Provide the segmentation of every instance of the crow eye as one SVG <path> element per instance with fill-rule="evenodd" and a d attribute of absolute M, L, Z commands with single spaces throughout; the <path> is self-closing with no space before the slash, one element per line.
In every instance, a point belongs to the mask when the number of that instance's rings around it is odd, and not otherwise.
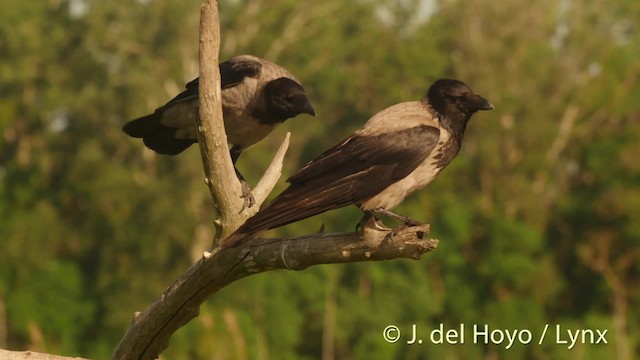
<path fill-rule="evenodd" d="M 296 96 L 290 96 L 286 98 L 286 104 L 292 107 L 294 107 L 300 102 L 300 98 Z"/>
<path fill-rule="evenodd" d="M 457 101 L 465 101 L 468 99 L 469 95 L 469 93 L 459 93 L 451 96 L 452 100 Z"/>

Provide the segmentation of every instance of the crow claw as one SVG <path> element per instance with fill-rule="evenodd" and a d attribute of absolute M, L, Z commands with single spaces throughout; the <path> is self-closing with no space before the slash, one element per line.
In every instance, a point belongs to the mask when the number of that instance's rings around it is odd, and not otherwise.
<path fill-rule="evenodd" d="M 255 199 L 251 192 L 251 190 L 246 181 L 241 181 L 241 188 L 242 194 L 240 197 L 244 199 L 243 208 L 239 211 L 241 212 L 255 205 Z"/>

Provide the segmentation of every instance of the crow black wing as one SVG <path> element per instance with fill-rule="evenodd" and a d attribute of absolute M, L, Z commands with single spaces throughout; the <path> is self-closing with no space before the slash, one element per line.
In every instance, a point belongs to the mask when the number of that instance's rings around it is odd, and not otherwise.
<path fill-rule="evenodd" d="M 440 130 L 432 126 L 422 125 L 402 130 L 373 136 L 352 136 L 320 155 L 287 180 L 291 185 L 263 209 L 250 219 L 233 235 L 225 242 L 225 246 L 230 246 L 252 234 L 285 225 L 330 210 L 357 203 L 377 194 L 392 184 L 408 175 L 427 159 L 438 142 Z"/>

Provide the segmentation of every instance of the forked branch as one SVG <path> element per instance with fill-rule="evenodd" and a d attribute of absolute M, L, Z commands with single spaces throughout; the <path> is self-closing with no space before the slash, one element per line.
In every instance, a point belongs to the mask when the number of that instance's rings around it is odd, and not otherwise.
<path fill-rule="evenodd" d="M 425 225 L 393 230 L 385 227 L 371 217 L 360 227 L 361 231 L 356 233 L 317 234 L 287 239 L 261 239 L 246 243 L 236 248 L 221 250 L 214 245 L 213 253 L 207 252 L 153 303 L 136 315 L 130 327 L 112 355 L 112 359 L 155 359 L 168 346 L 171 335 L 199 314 L 200 305 L 219 290 L 237 280 L 257 273 L 278 269 L 301 270 L 313 265 L 321 264 L 384 260 L 400 258 L 419 259 L 421 255 L 436 248 L 439 241 L 425 237 L 430 227 Z M 218 211 L 217 226 L 217 240 L 223 239 L 235 230 L 259 209 L 260 205 L 271 191 L 280 176 L 283 158 L 289 143 L 288 134 L 262 179 L 253 191 L 257 203 L 250 209 L 241 211 L 243 203 L 239 184 L 229 156 L 221 109 L 220 80 L 217 64 L 220 39 L 217 5 L 216 0 L 206 0 L 201 9 L 200 102 L 199 140 L 206 180 Z"/>
<path fill-rule="evenodd" d="M 189 321 L 197 316 L 201 304 L 222 288 L 244 277 L 276 269 L 301 270 L 316 264 L 345 263 L 394 259 L 400 258 L 419 259 L 422 254 L 437 248 L 438 240 L 427 238 L 429 226 L 425 225 L 401 229 L 396 232 L 375 224 L 365 224 L 361 233 L 350 233 L 320 234 L 286 239 L 264 239 L 247 243 L 239 247 L 206 253 L 197 263 L 192 266 L 152 304 L 136 316 L 131 326 L 113 354 L 113 359 L 155 359 L 168 345 L 171 335 Z"/>

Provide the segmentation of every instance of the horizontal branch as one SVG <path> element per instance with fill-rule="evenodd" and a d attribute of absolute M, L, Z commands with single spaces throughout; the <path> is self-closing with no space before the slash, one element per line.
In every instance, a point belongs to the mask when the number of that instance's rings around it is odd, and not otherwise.
<path fill-rule="evenodd" d="M 88 359 L 77 357 L 70 357 L 53 355 L 44 353 L 40 353 L 31 351 L 11 351 L 0 349 L 0 359 L 7 360 L 86 360 Z"/>
<path fill-rule="evenodd" d="M 367 229 L 368 233 L 364 234 L 352 232 L 344 233 L 318 234 L 292 238 L 263 239 L 255 242 L 239 254 L 242 259 L 236 266 L 242 266 L 250 273 L 258 273 L 276 269 L 303 270 L 313 265 L 346 263 L 368 261 L 377 261 L 404 258 L 418 260 L 422 254 L 437 249 L 438 240 L 425 237 L 429 230 L 429 225 L 422 225 L 401 230 L 393 235 L 391 230 L 375 230 Z"/>
<path fill-rule="evenodd" d="M 293 238 L 261 239 L 249 242 L 238 247 L 223 250 L 215 249 L 213 253 L 205 253 L 202 259 L 192 266 L 152 304 L 142 312 L 138 314 L 113 355 L 112 359 L 154 359 L 167 347 L 172 334 L 192 319 L 198 315 L 200 306 L 204 301 L 221 289 L 237 280 L 254 274 L 278 269 L 301 270 L 313 265 L 323 264 L 386 260 L 400 258 L 419 259 L 421 255 L 437 248 L 438 241 L 426 237 L 429 231 L 429 225 L 424 225 L 393 230 L 381 226 L 379 222 L 372 220 L 362 226 L 362 231 L 358 233 L 348 233 L 318 234 Z"/>

